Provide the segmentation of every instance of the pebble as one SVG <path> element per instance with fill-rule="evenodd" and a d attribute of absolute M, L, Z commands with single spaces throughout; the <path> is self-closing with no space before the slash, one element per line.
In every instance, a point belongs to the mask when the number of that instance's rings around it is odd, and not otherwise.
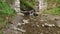
<path fill-rule="evenodd" d="M 25 23 L 28 23 L 28 20 L 23 19 L 24 24 Z"/>
<path fill-rule="evenodd" d="M 37 27 L 40 27 L 38 24 Z"/>
<path fill-rule="evenodd" d="M 24 16 L 24 14 L 22 13 L 17 13 L 17 15 L 21 15 Z"/>
<path fill-rule="evenodd" d="M 60 33 L 60 31 L 57 31 L 57 33 Z"/>
<path fill-rule="evenodd" d="M 18 23 L 18 25 L 23 25 L 20 23 Z"/>
<path fill-rule="evenodd" d="M 14 30 L 18 30 L 22 32 L 27 32 L 25 30 L 14 27 Z"/>
<path fill-rule="evenodd" d="M 51 24 L 45 23 L 46 24 L 42 24 L 42 27 L 49 26 L 47 27 L 51 27 L 55 26 L 55 24 Z"/>
<path fill-rule="evenodd" d="M 56 25 L 59 27 L 60 29 L 60 25 Z"/>

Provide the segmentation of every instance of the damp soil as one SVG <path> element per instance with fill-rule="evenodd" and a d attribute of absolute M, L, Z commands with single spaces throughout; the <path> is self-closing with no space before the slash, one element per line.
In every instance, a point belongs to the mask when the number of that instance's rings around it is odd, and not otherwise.
<path fill-rule="evenodd" d="M 29 23 L 27 23 L 22 25 L 22 29 L 25 30 L 26 32 L 16 31 L 16 30 L 12 30 L 10 28 L 6 28 L 10 30 L 8 31 L 5 29 L 5 33 L 7 33 L 7 34 L 10 33 L 10 34 L 60 34 L 60 27 L 57 26 L 56 21 L 58 20 L 59 21 L 60 19 L 58 19 L 56 20 L 55 18 L 56 16 L 51 16 L 51 15 L 41 15 L 41 16 L 25 16 L 22 18 L 28 20 Z M 45 26 L 43 27 L 42 24 L 44 24 L 44 23 L 55 24 L 55 26 L 49 27 L 49 26 Z M 21 28 L 21 27 L 18 27 L 18 28 Z M 17 18 L 18 19 L 21 17 Z M 59 15 L 58 17 L 60 17 Z M 54 18 L 53 20 L 52 18 Z M 20 21 L 20 22 L 22 22 Z M 9 32 L 7 33 L 7 32 Z M 16 33 L 16 32 L 18 32 Z M 11 26 L 11 25 L 10 25 Z M 7 31 L 7 32 L 6 31 Z M 12 33 L 11 33 L 12 32 Z M 19 33 L 20 32 L 20 33 Z"/>

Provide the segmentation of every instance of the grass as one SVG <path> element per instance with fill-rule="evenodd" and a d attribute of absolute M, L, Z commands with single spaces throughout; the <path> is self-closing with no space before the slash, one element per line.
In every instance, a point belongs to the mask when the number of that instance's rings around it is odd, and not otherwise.
<path fill-rule="evenodd" d="M 0 5 L 0 16 L 1 14 L 5 15 L 9 15 L 14 13 L 14 10 L 13 9 L 9 7 L 7 3 L 1 2 Z"/>
<path fill-rule="evenodd" d="M 7 3 L 2 1 L 3 0 L 0 0 L 0 34 L 2 34 L 2 29 L 6 27 L 8 25 L 8 21 L 10 20 L 7 20 L 11 18 L 14 17 L 15 13 L 16 14 L 15 10 L 10 7 Z M 6 18 L 7 16 L 9 18 L 7 19 Z"/>
<path fill-rule="evenodd" d="M 59 15 L 60 17 L 60 0 L 45 0 L 46 3 L 47 1 L 48 7 L 47 6 L 48 10 L 46 10 L 42 13 L 46 14 L 57 15 Z M 54 8 L 54 6 L 55 6 L 55 7 Z"/>
<path fill-rule="evenodd" d="M 55 15 L 59 15 L 60 17 L 60 8 L 58 7 L 54 7 L 56 8 L 53 8 L 49 10 L 45 10 L 44 13 L 47 14 Z"/>

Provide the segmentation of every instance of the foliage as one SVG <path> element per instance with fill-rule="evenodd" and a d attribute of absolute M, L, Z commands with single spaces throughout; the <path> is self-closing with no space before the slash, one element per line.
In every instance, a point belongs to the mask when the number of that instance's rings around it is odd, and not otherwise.
<path fill-rule="evenodd" d="M 53 6 L 57 7 L 55 6 L 60 6 L 60 0 L 45 0 L 45 3 L 46 1 L 48 5 L 48 9 L 55 7 Z"/>
<path fill-rule="evenodd" d="M 14 10 L 8 6 L 8 4 L 4 2 L 0 2 L 0 16 L 1 14 L 5 15 L 9 15 L 14 13 Z"/>
<path fill-rule="evenodd" d="M 55 7 L 55 8 L 48 10 L 44 11 L 45 14 L 49 14 L 56 15 L 60 15 L 60 8 L 59 7 Z"/>
<path fill-rule="evenodd" d="M 44 13 L 47 14 L 58 15 L 60 15 L 60 0 L 46 0 L 48 4 L 48 8 L 49 10 L 45 10 Z M 52 5 L 56 4 L 56 6 L 55 7 Z M 49 8 L 50 8 L 51 9 L 49 9 Z"/>
<path fill-rule="evenodd" d="M 0 34 L 2 34 L 2 31 L 1 30 L 8 25 L 8 20 L 5 18 L 9 16 L 13 17 L 10 15 L 14 15 L 15 14 L 15 10 L 10 7 L 6 2 L 3 1 L 5 0 L 0 0 Z"/>
<path fill-rule="evenodd" d="M 20 6 L 20 8 L 23 10 L 30 10 L 35 9 L 35 0 L 20 0 L 21 5 L 20 3 L 21 8 Z"/>

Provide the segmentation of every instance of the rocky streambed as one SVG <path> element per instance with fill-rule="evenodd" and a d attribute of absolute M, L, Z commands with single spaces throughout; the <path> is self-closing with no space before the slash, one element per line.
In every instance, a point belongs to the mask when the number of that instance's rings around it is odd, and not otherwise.
<path fill-rule="evenodd" d="M 3 34 L 60 34 L 60 16 L 56 16 L 44 14 L 43 14 L 39 16 L 27 16 L 29 17 L 25 16 L 17 15 L 14 19 L 14 20 L 11 21 L 13 22 L 9 23 L 9 25 L 5 30 L 4 28 Z"/>

